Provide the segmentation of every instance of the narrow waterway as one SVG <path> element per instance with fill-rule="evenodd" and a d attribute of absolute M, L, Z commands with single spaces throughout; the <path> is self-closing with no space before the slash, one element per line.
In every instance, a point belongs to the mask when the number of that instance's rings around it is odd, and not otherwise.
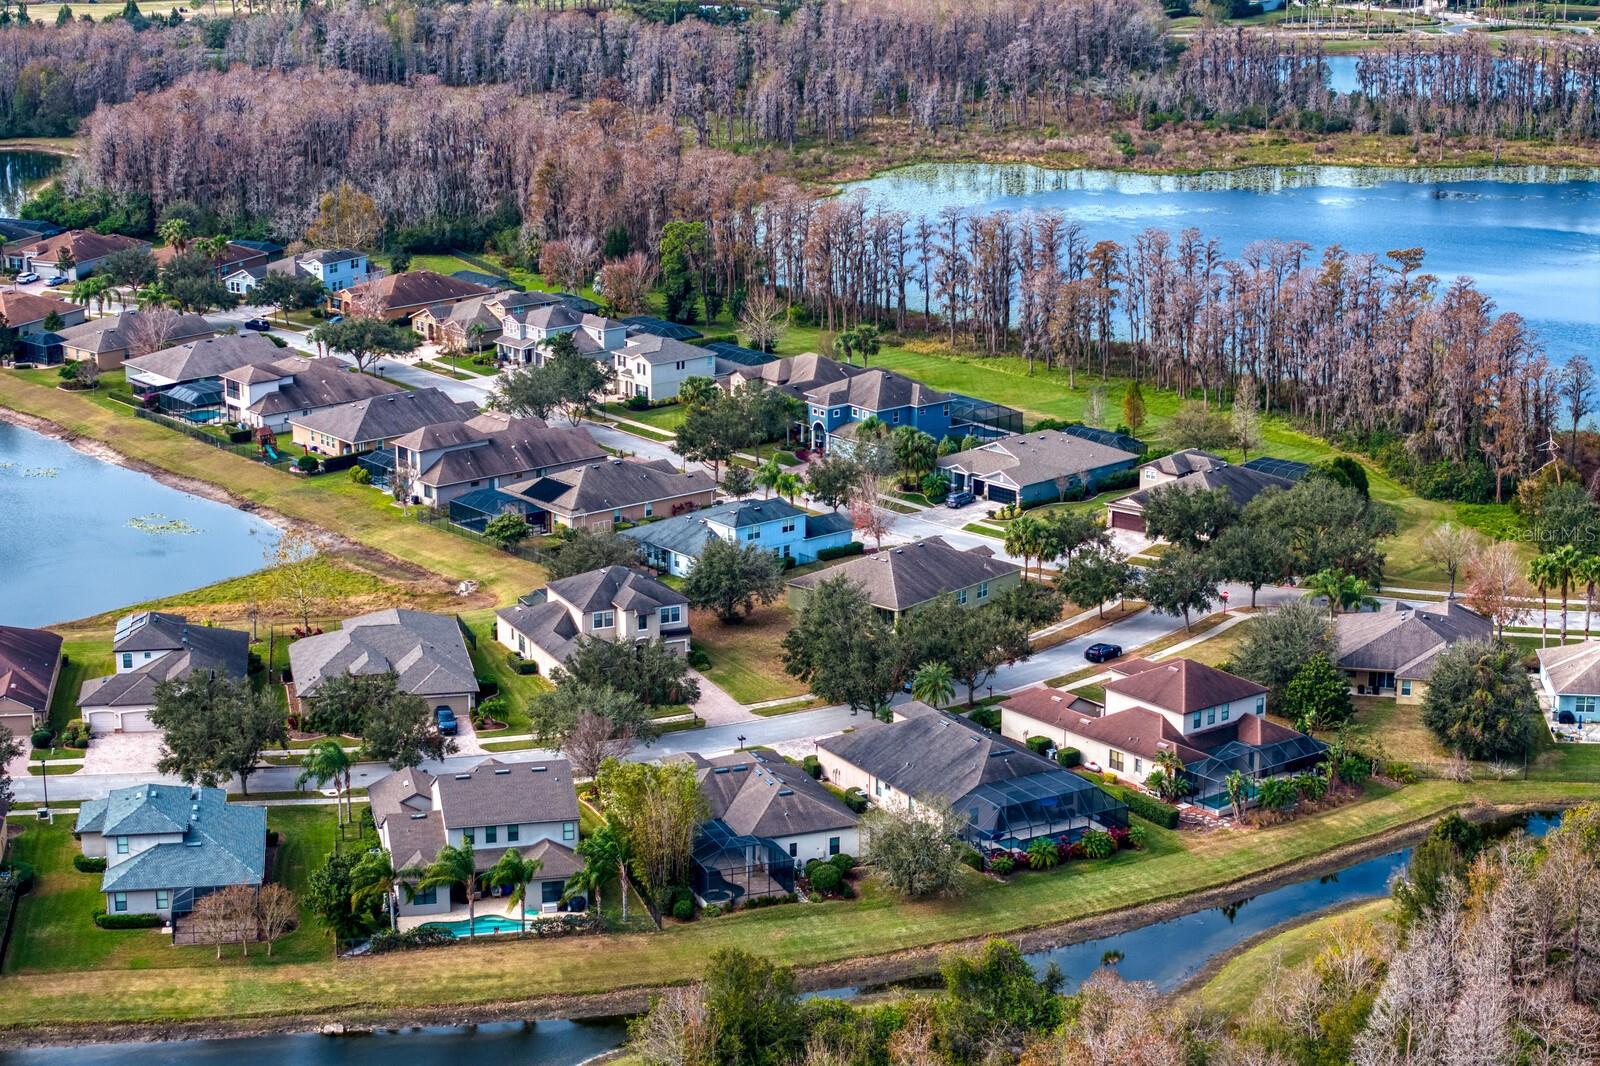
<path fill-rule="evenodd" d="M 159 598 L 262 568 L 265 550 L 277 541 L 278 531 L 266 521 L 230 506 L 171 488 L 150 476 L 82 453 L 63 442 L 0 420 L 0 623 L 33 627 L 75 619 Z"/>
<path fill-rule="evenodd" d="M 23 203 L 39 183 L 54 175 L 65 163 L 65 157 L 57 154 L 25 150 L 0 150 L 0 217 L 18 217 Z"/>

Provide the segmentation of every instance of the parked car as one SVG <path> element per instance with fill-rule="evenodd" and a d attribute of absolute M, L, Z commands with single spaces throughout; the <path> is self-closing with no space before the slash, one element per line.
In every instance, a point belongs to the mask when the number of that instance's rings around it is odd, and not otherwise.
<path fill-rule="evenodd" d="M 244 321 L 243 328 L 254 331 L 263 332 L 267 332 L 271 330 L 271 325 L 267 320 L 260 318 L 255 318 Z"/>
<path fill-rule="evenodd" d="M 438 731 L 442 736 L 456 736 L 458 732 L 458 723 L 455 713 L 451 707 L 442 705 L 435 708 L 435 714 Z"/>
<path fill-rule="evenodd" d="M 63 285 L 68 284 L 70 280 L 66 275 L 57 275 L 50 278 L 46 283 L 47 287 L 57 287 Z"/>
<path fill-rule="evenodd" d="M 328 324 L 340 324 L 343 320 L 343 314 L 335 314 L 327 319 Z"/>
<path fill-rule="evenodd" d="M 1085 659 L 1094 663 L 1102 663 L 1120 657 L 1123 653 L 1121 646 L 1107 643 L 1095 643 L 1086 649 L 1084 653 Z"/>
<path fill-rule="evenodd" d="M 959 491 L 948 494 L 944 503 L 948 508 L 957 509 L 975 502 L 976 498 L 973 493 L 966 491 Z"/>
<path fill-rule="evenodd" d="M 24 284 L 39 281 L 39 275 L 31 271 L 27 271 L 16 275 L 15 282 Z"/>

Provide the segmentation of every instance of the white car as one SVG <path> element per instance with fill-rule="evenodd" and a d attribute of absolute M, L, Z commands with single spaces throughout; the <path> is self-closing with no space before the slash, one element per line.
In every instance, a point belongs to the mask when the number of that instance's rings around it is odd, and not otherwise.
<path fill-rule="evenodd" d="M 39 275 L 31 270 L 17 275 L 15 281 L 23 284 L 35 282 L 39 280 Z"/>

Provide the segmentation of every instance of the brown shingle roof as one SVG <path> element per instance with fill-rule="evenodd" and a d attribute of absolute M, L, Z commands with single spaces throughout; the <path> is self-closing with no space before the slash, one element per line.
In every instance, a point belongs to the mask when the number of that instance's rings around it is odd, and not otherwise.
<path fill-rule="evenodd" d="M 348 301 L 371 299 L 379 312 L 403 308 L 421 308 L 487 294 L 492 291 L 487 287 L 429 271 L 423 270 L 390 275 L 352 287 L 341 294 L 341 299 Z"/>
<path fill-rule="evenodd" d="M 63 638 L 51 631 L 0 625 L 0 699 L 7 699 L 31 710 L 37 715 L 47 712 L 50 689 L 61 654 Z"/>
<path fill-rule="evenodd" d="M 1015 713 L 1046 724 L 1063 727 L 1084 717 L 1098 717 L 1104 713 L 1103 706 L 1088 698 L 1045 686 L 1037 686 L 1014 694 L 1000 705 L 1002 714 Z"/>
<path fill-rule="evenodd" d="M 1114 667 L 1114 672 L 1127 675 L 1105 683 L 1104 689 L 1172 712 L 1183 714 L 1266 693 L 1266 688 L 1254 682 L 1189 659 L 1178 659 L 1156 663 L 1146 660 L 1135 660 Z"/>
<path fill-rule="evenodd" d="M 149 248 L 148 242 L 118 234 L 102 234 L 89 230 L 73 230 L 57 235 L 22 244 L 13 249 L 13 254 L 30 255 L 37 260 L 56 263 L 63 247 L 69 249 L 75 261 L 80 263 L 99 259 L 118 251 L 134 248 Z"/>
<path fill-rule="evenodd" d="M 813 589 L 823 581 L 843 576 L 862 586 L 873 605 L 885 610 L 900 611 L 935 598 L 942 594 L 1021 571 L 1019 566 L 994 557 L 984 548 L 965 550 L 957 549 L 938 537 L 930 537 L 857 558 L 843 564 L 796 578 L 789 584 L 804 589 Z"/>
<path fill-rule="evenodd" d="M 34 294 L 16 291 L 0 293 L 0 316 L 4 316 L 5 324 L 14 329 L 44 320 L 53 312 L 63 317 L 84 308 L 48 294 Z"/>

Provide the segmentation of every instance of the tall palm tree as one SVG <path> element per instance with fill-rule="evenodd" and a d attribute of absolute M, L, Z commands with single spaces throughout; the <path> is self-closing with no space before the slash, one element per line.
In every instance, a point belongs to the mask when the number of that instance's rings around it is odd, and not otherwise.
<path fill-rule="evenodd" d="M 1548 606 L 1546 595 L 1549 588 L 1556 583 L 1555 569 L 1548 553 L 1537 556 L 1530 561 L 1527 575 L 1528 579 L 1536 588 L 1541 606 L 1541 648 L 1546 647 L 1548 628 Z"/>
<path fill-rule="evenodd" d="M 397 892 L 404 895 L 408 903 L 416 897 L 415 882 L 422 874 L 418 868 L 395 868 L 387 851 L 382 848 L 372 848 L 351 869 L 350 875 L 352 887 L 351 905 L 360 908 L 381 897 L 383 901 L 392 932 L 397 926 L 397 909 L 394 898 Z"/>
<path fill-rule="evenodd" d="M 353 819 L 349 798 L 353 759 L 336 740 L 328 739 L 313 744 L 301 759 L 301 771 L 296 781 L 297 788 L 303 787 L 308 781 L 314 781 L 319 789 L 332 780 L 336 795 L 336 810 L 341 833 L 345 825 Z"/>
<path fill-rule="evenodd" d="M 942 708 L 951 702 L 955 695 L 955 685 L 951 668 L 943 662 L 927 662 L 922 665 L 913 676 L 911 689 L 913 697 L 936 708 Z"/>
<path fill-rule="evenodd" d="M 99 310 L 103 311 L 105 299 L 110 286 L 109 279 L 100 275 L 94 275 L 75 282 L 70 294 L 74 302 L 84 305 L 95 304 Z"/>
<path fill-rule="evenodd" d="M 172 301 L 172 295 L 157 281 L 151 281 L 138 289 L 135 294 L 135 301 L 138 308 L 142 310 L 169 305 Z"/>
<path fill-rule="evenodd" d="M 1379 603 L 1372 594 L 1372 586 L 1363 579 L 1336 569 L 1319 571 L 1305 580 L 1306 598 L 1313 599 L 1321 596 L 1327 599 L 1331 617 L 1335 617 L 1341 610 L 1375 608 Z"/>
<path fill-rule="evenodd" d="M 1583 582 L 1585 587 L 1585 615 L 1584 638 L 1588 639 L 1591 629 L 1591 622 L 1597 589 L 1600 585 L 1600 556 L 1586 555 L 1582 560 L 1574 575 L 1575 580 Z"/>
<path fill-rule="evenodd" d="M 459 846 L 446 845 L 440 849 L 434 860 L 420 871 L 421 875 L 416 884 L 416 891 L 423 892 L 441 887 L 449 889 L 459 885 L 464 889 L 467 900 L 469 913 L 469 938 L 475 939 L 475 891 L 478 879 L 472 843 L 464 843 Z"/>
<path fill-rule="evenodd" d="M 567 882 L 563 899 L 582 893 L 592 897 L 597 915 L 601 913 L 601 888 L 614 877 L 618 878 L 621 894 L 621 916 L 624 923 L 628 921 L 629 864 L 632 858 L 631 849 L 626 837 L 609 821 L 579 843 L 575 851 L 585 860 L 584 867 Z"/>
<path fill-rule="evenodd" d="M 1030 559 L 1041 552 L 1045 533 L 1043 526 L 1039 519 L 1027 514 L 1023 514 L 1011 520 L 1004 535 L 1003 546 L 1006 552 L 1021 557 L 1024 561 L 1023 576 L 1026 581 Z"/>
<path fill-rule="evenodd" d="M 1551 576 L 1561 598 L 1561 623 L 1560 627 L 1561 643 L 1565 644 L 1568 631 L 1568 611 L 1569 597 L 1572 585 L 1584 560 L 1582 553 L 1571 544 L 1565 544 L 1546 554 L 1550 561 Z"/>
<path fill-rule="evenodd" d="M 518 910 L 522 931 L 526 933 L 526 906 L 528 886 L 538 872 L 543 869 L 543 861 L 536 859 L 525 859 L 517 849 L 508 848 L 486 875 L 490 885 L 513 888 L 509 901 L 510 905 Z"/>
<path fill-rule="evenodd" d="M 785 471 L 778 476 L 773 489 L 786 498 L 792 506 L 796 495 L 801 492 L 804 486 L 803 480 L 796 473 Z"/>
<path fill-rule="evenodd" d="M 764 497 L 769 497 L 784 472 L 775 454 L 759 466 L 754 476 L 755 483 L 764 489 Z"/>

